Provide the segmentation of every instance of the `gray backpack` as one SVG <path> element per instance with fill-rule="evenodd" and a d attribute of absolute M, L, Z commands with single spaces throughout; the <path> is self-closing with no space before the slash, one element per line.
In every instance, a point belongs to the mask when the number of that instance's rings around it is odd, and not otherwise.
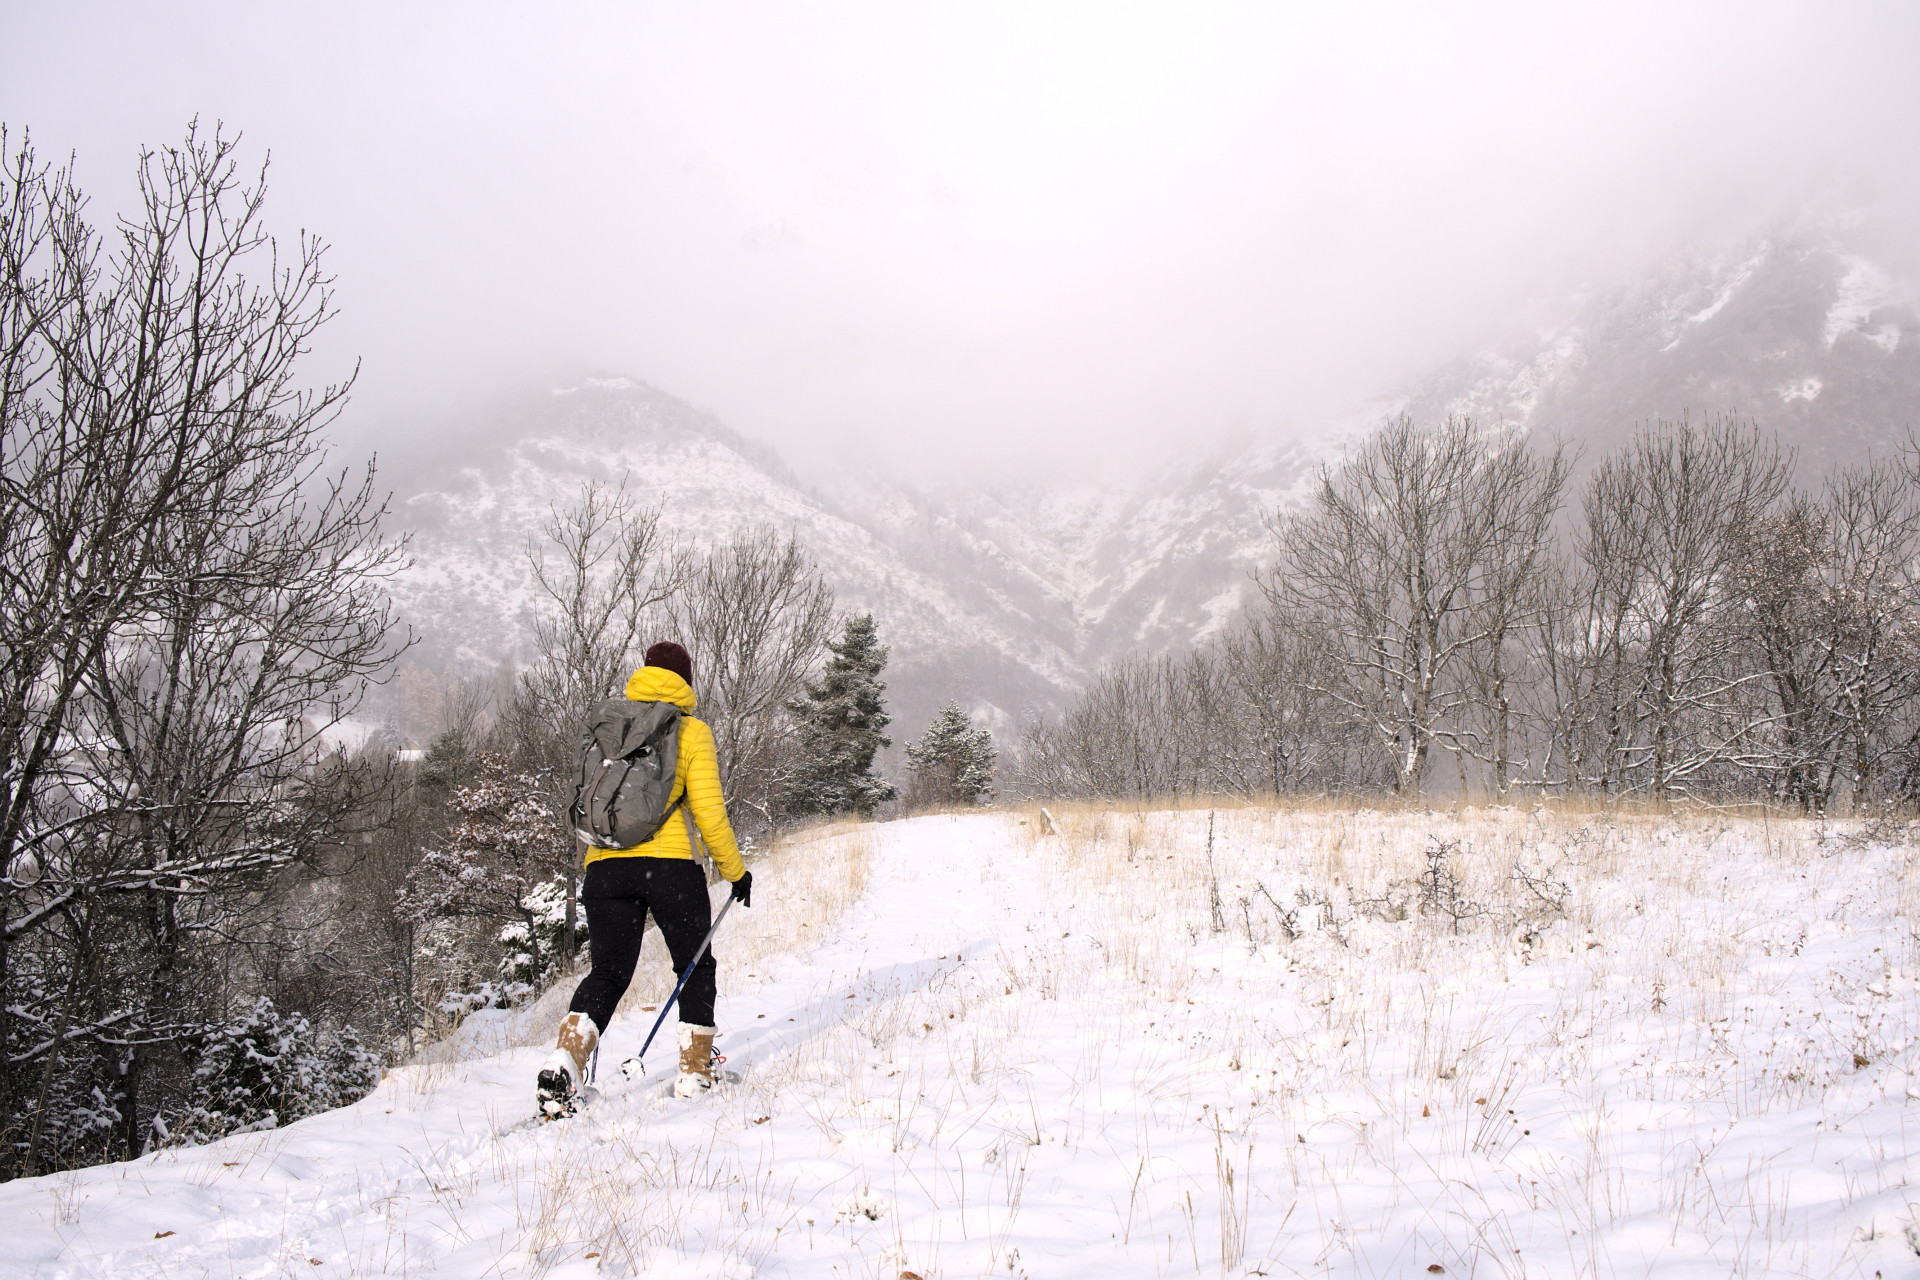
<path fill-rule="evenodd" d="M 591 713 L 583 739 L 574 796 L 568 817 L 580 837 L 596 848 L 628 849 L 651 840 L 685 799 L 674 797 L 681 712 L 675 704 L 612 699 L 599 703 Z"/>

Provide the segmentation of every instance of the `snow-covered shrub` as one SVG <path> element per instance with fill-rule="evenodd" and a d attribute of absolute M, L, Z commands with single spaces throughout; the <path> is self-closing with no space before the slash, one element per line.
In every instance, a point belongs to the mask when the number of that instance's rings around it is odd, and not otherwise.
<path fill-rule="evenodd" d="M 539 986 L 572 962 L 564 953 L 565 879 L 575 858 L 574 835 L 555 819 L 540 778 L 517 770 L 505 755 L 480 752 L 474 759 L 471 781 L 452 790 L 448 802 L 455 819 L 422 854 L 396 899 L 396 916 L 418 927 L 415 943 L 421 1008 L 436 1009 L 456 1021 L 476 1007 L 503 1007 L 515 997 L 501 994 L 514 985 Z M 583 914 L 576 921 L 576 946 L 585 936 Z"/>
<path fill-rule="evenodd" d="M 565 928 L 567 900 L 564 876 L 536 884 L 522 896 L 521 903 L 527 914 L 527 920 L 507 923 L 496 936 L 502 952 L 500 972 L 508 982 L 534 989 L 544 987 L 565 970 Z M 575 905 L 575 949 L 585 946 L 588 936 L 585 913 Z"/>
<path fill-rule="evenodd" d="M 1418 882 L 1419 895 L 1418 908 L 1421 915 L 1438 915 L 1450 921 L 1452 934 L 1459 935 L 1463 923 L 1485 914 L 1486 908 L 1467 894 L 1464 880 L 1455 872 L 1451 858 L 1461 850 L 1461 842 L 1430 838 L 1430 845 L 1425 854 L 1427 865 Z"/>
<path fill-rule="evenodd" d="M 316 1033 L 303 1014 L 283 1014 L 268 997 L 260 996 L 253 1005 L 225 1024 L 210 1026 L 183 1045 L 192 1074 L 187 1106 L 171 1126 L 159 1119 L 154 1126 L 164 1140 L 206 1142 L 237 1131 L 275 1127 L 360 1099 L 379 1082 L 379 1061 L 350 1027 Z"/>
<path fill-rule="evenodd" d="M 535 992 L 535 987 L 523 982 L 505 981 L 497 985 L 491 981 L 482 981 L 471 991 L 450 991 L 438 1001 L 435 1008 L 456 1025 L 472 1013 L 485 1009 L 510 1009 Z"/>

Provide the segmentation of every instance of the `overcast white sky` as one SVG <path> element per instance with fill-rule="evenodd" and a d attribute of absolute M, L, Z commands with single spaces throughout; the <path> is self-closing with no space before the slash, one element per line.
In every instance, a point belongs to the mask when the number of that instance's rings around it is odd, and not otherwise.
<path fill-rule="evenodd" d="M 178 140 L 190 115 L 243 130 L 253 158 L 272 150 L 270 225 L 329 239 L 343 313 L 314 364 L 315 378 L 351 354 L 365 362 L 350 429 L 366 438 L 427 423 L 499 383 L 587 367 L 631 373 L 708 408 L 813 472 L 850 447 L 882 448 L 917 469 L 1021 460 L 1058 468 L 1236 428 L 1305 430 L 1497 329 L 1523 300 L 1618 276 L 1685 242 L 1772 218 L 1837 184 L 1907 214 L 1920 150 L 1920 4 L 1815 4 L 1502 5 L 742 4 L 53 4 L 6 0 L 0 15 L 0 120 L 30 128 L 43 152 L 75 150 L 99 216 L 123 205 L 137 146 Z"/>

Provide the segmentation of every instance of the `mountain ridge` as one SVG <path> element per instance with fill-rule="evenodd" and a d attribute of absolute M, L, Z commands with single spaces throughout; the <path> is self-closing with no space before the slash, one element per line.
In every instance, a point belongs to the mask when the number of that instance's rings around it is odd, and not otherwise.
<path fill-rule="evenodd" d="M 1635 282 L 1577 299 L 1533 336 L 1491 344 L 1436 371 L 1409 392 L 1402 407 L 1420 420 L 1456 415 L 1578 442 L 1594 457 L 1618 446 L 1643 422 L 1732 414 L 1776 436 L 1801 457 L 1802 480 L 1872 450 L 1898 447 L 1920 412 L 1920 321 L 1910 287 L 1847 243 L 1842 228 L 1815 223 L 1759 235 L 1711 254 L 1675 256 Z"/>
<path fill-rule="evenodd" d="M 1628 286 L 1571 297 L 1533 331 L 1486 344 L 1308 440 L 1244 434 L 1190 450 L 1135 483 L 1025 473 L 1006 480 L 905 480 L 869 470 L 802 477 L 773 449 L 670 394 L 634 378 L 599 376 L 506 398 L 461 423 L 461 464 L 403 460 L 398 518 L 412 525 L 418 563 L 396 592 L 402 611 L 425 630 L 424 665 L 475 666 L 522 661 L 535 603 L 524 550 L 528 533 L 586 480 L 626 481 L 644 505 L 660 504 L 664 528 L 686 544 L 705 547 L 763 524 L 796 533 L 814 556 L 845 610 L 873 612 L 894 655 L 888 672 L 897 736 L 913 736 L 944 702 L 955 698 L 1000 733 L 1068 701 L 1102 664 L 1127 653 L 1180 651 L 1219 631 L 1258 595 L 1253 578 L 1269 556 L 1271 515 L 1307 500 L 1321 466 L 1383 419 L 1403 411 L 1424 422 L 1454 415 L 1579 446 L 1589 463 L 1626 440 L 1638 422 L 1730 412 L 1753 421 L 1799 452 L 1803 485 L 1828 468 L 1900 444 L 1920 402 L 1920 323 L 1908 290 L 1829 227 L 1757 237 L 1714 253 L 1677 257 Z"/>

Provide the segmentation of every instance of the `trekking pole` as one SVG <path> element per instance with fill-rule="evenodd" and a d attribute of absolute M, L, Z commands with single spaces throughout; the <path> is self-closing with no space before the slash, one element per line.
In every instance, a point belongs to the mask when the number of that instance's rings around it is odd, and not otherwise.
<path fill-rule="evenodd" d="M 730 895 L 695 954 L 668 998 L 662 1005 L 657 1019 L 638 1053 L 622 1063 L 622 1072 L 629 1076 L 633 1075 L 636 1068 L 643 1073 L 645 1069 L 642 1059 L 680 994 L 683 987 L 707 951 L 713 937 L 730 909 L 734 900 Z"/>

